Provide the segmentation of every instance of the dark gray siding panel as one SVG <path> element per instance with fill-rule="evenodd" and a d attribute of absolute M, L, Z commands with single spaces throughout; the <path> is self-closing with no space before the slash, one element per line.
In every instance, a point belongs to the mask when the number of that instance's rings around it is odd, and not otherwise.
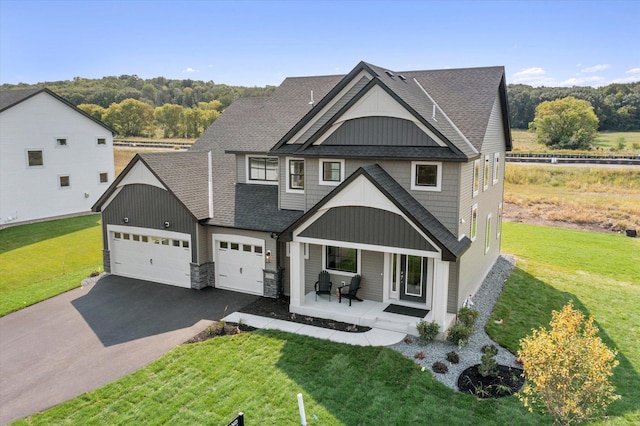
<path fill-rule="evenodd" d="M 141 184 L 132 184 L 124 186 L 119 194 L 114 198 L 102 212 L 103 228 L 103 239 L 107 242 L 106 226 L 110 224 L 119 225 L 125 225 L 123 218 L 128 217 L 127 226 L 165 230 L 191 234 L 192 246 L 198 243 L 196 229 L 198 224 L 195 219 L 172 194 L 167 191 L 154 186 Z M 198 251 L 196 246 L 192 251 L 192 262 L 196 262 Z M 164 227 L 165 220 L 171 224 L 168 229 Z"/>
<path fill-rule="evenodd" d="M 301 233 L 301 237 L 319 238 L 331 240 L 353 242 L 383 246 L 409 248 L 418 250 L 437 251 L 434 247 L 427 242 L 404 218 L 396 214 L 384 210 L 367 207 L 353 206 L 332 208 Z"/>
<path fill-rule="evenodd" d="M 326 145 L 392 146 L 439 146 L 436 142 L 419 128 L 412 122 L 407 120 L 389 117 L 365 117 L 347 121 L 321 144 Z"/>

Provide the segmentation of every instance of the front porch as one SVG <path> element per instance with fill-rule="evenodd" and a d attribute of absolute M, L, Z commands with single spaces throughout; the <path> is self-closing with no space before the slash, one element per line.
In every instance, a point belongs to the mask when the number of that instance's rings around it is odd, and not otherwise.
<path fill-rule="evenodd" d="M 290 311 L 297 314 L 327 319 L 364 326 L 414 335 L 418 335 L 416 327 L 421 318 L 393 313 L 383 312 L 390 304 L 369 300 L 353 301 L 351 307 L 346 299 L 340 304 L 337 297 L 333 294 L 330 302 L 328 295 L 319 295 L 316 302 L 315 292 L 310 292 L 304 295 L 304 303 L 300 306 L 290 305 Z M 446 313 L 445 327 L 441 327 L 441 333 L 445 332 L 455 319 L 455 314 Z M 424 319 L 429 322 L 434 320 L 433 311 L 430 311 Z"/>

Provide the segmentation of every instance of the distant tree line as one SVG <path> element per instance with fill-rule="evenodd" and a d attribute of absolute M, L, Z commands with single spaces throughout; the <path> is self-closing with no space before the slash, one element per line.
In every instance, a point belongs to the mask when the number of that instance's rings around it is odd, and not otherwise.
<path fill-rule="evenodd" d="M 537 106 L 546 101 L 553 101 L 568 97 L 584 100 L 590 102 L 599 121 L 598 131 L 640 131 L 640 82 L 624 84 L 612 84 L 598 88 L 586 87 L 534 87 L 526 85 L 507 85 L 510 114 L 510 123 L 512 128 L 527 129 L 530 123 L 534 121 Z"/>

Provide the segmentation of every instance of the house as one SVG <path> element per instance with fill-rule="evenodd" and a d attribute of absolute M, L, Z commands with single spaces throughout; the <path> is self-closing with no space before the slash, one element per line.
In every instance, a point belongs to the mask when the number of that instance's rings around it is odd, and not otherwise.
<path fill-rule="evenodd" d="M 384 307 L 391 304 L 419 309 L 426 320 L 438 322 L 443 330 L 450 325 L 467 296 L 474 294 L 499 255 L 503 193 L 504 153 L 511 149 L 504 68 L 496 67 L 397 72 L 362 62 L 346 75 L 288 78 L 268 97 L 237 99 L 186 153 L 138 154 L 93 208 L 103 214 L 105 271 L 198 289 L 208 286 L 273 297 L 289 295 L 291 312 L 414 332 L 417 319 L 383 314 L 352 316 L 363 306 Z M 360 274 L 362 304 L 338 304 L 336 298 L 314 298 L 314 284 L 322 270 L 329 271 L 334 288 Z"/>
<path fill-rule="evenodd" d="M 114 180 L 113 130 L 48 89 L 5 90 L 0 91 L 0 226 L 49 218 L 90 211 L 93 204 Z"/>

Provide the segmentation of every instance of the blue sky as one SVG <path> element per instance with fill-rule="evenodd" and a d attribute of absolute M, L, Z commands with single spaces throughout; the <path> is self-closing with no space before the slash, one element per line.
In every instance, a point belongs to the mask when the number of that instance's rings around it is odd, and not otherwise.
<path fill-rule="evenodd" d="M 361 60 L 397 71 L 505 65 L 508 83 L 554 86 L 602 86 L 614 82 L 640 81 L 640 0 L 566 1 L 355 1 L 204 1 L 134 0 L 126 1 L 84 0 L 66 1 L 0 0 L 0 83 L 32 83 L 71 79 L 75 77 L 96 78 L 109 75 L 135 74 L 143 78 L 162 76 L 174 79 L 188 78 L 226 84 L 251 86 L 278 85 L 287 76 L 346 74 Z"/>

